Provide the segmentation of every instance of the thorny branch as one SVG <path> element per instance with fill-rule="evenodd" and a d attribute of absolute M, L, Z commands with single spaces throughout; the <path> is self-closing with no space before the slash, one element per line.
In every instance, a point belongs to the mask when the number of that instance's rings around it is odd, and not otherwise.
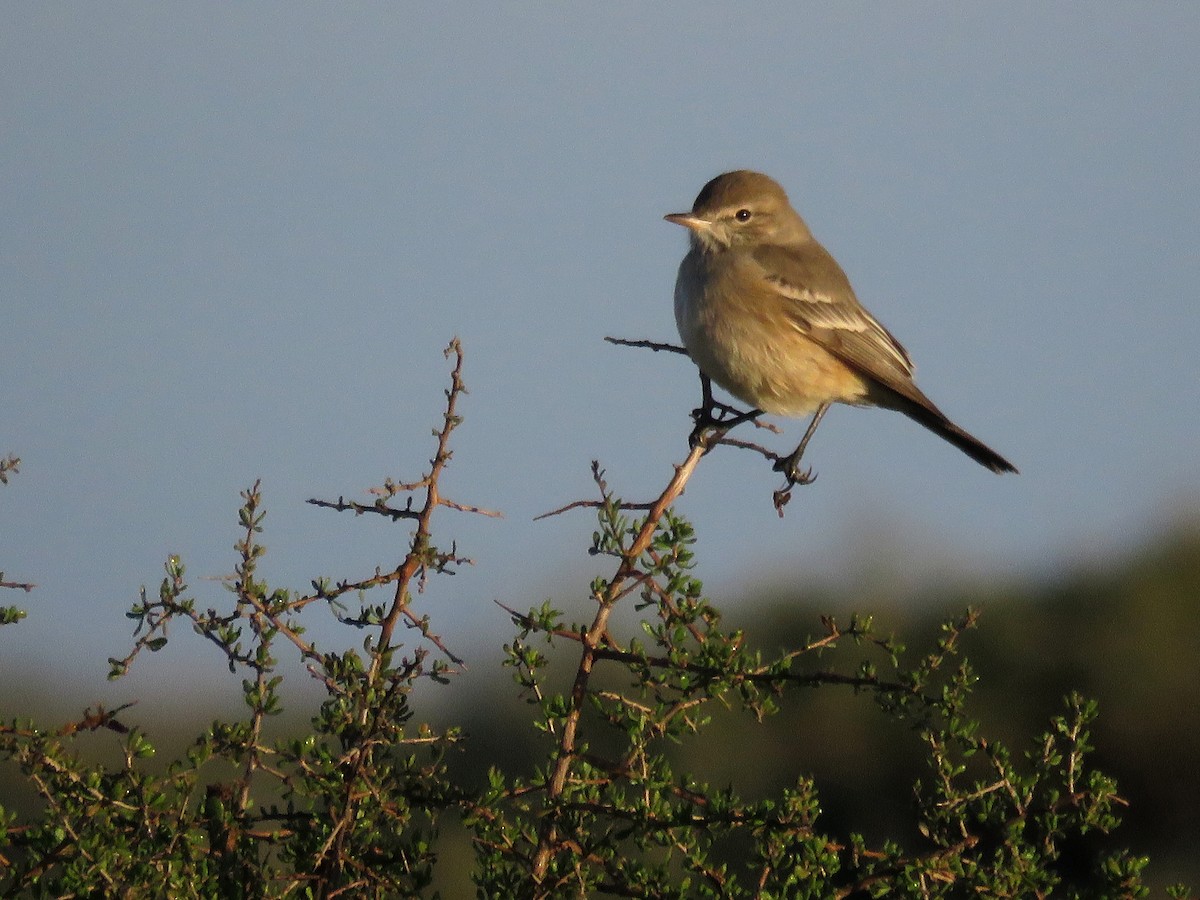
<path fill-rule="evenodd" d="M 422 589 L 429 571 L 450 572 L 453 565 L 468 562 L 453 549 L 448 553 L 437 550 L 432 541 L 432 516 L 440 505 L 494 516 L 499 514 L 454 503 L 443 498 L 440 491 L 440 479 L 452 456 L 450 437 L 462 420 L 457 411 L 458 401 L 466 391 L 462 376 L 464 355 L 457 337 L 445 350 L 445 356 L 454 358 L 450 388 L 445 391 L 446 401 L 441 428 L 435 431 L 437 446 L 428 471 L 420 480 L 409 484 L 388 481 L 383 488 L 372 491 L 382 498 L 373 506 L 354 511 L 376 511 L 397 518 L 410 518 L 417 523 L 405 558 L 394 572 L 380 578 L 380 583 L 394 582 L 395 588 L 391 605 L 379 624 L 370 663 L 364 677 L 366 683 L 388 693 L 398 689 L 405 679 L 389 679 L 389 684 L 381 684 L 381 674 L 394 646 L 395 630 L 401 619 L 417 630 L 461 669 L 466 665 L 461 658 L 451 652 L 437 635 L 430 631 L 427 618 L 416 616 L 411 607 L 411 596 Z M 317 870 L 344 858 L 344 848 L 360 803 L 353 795 L 353 786 L 360 783 L 373 765 L 374 752 L 366 749 L 350 761 L 345 772 L 347 792 L 342 811 L 328 837 L 317 853 Z M 425 492 L 418 510 L 410 497 L 403 510 L 388 510 L 384 502 L 399 492 Z M 373 714 L 372 704 L 363 704 L 358 711 L 358 727 L 368 729 Z M 420 666 L 419 655 L 411 665 Z"/>
<path fill-rule="evenodd" d="M 456 338 L 445 352 L 454 361 L 440 427 L 435 430 L 436 450 L 424 475 L 410 484 L 391 480 L 371 491 L 379 498 L 374 503 L 310 500 L 316 506 L 416 523 L 402 561 L 391 571 L 377 569 L 371 577 L 331 583 L 323 579 L 312 582 L 313 593 L 302 595 L 271 589 L 254 575 L 258 559 L 266 550 L 255 541 L 264 517 L 259 482 L 244 492 L 240 518 L 242 533 L 236 545 L 240 555 L 235 574 L 222 579 L 237 598 L 232 611 L 198 610 L 186 594 L 182 564 L 172 556 L 156 602 L 145 597 L 129 614 L 139 622 L 135 646 L 126 658 L 110 660 L 113 676 L 125 673 L 141 650 L 159 651 L 166 643 L 171 620 L 181 617 L 225 655 L 231 671 L 242 669 L 251 674 L 242 684 L 252 714 L 236 741 L 241 770 L 233 785 L 220 785 L 220 797 L 234 818 L 221 838 L 227 854 L 234 854 L 235 834 L 245 834 L 256 819 L 250 815 L 252 779 L 260 771 L 291 787 L 295 773 L 267 763 L 266 756 L 275 752 L 260 740 L 265 717 L 277 710 L 274 639 L 281 636 L 299 651 L 310 674 L 319 679 L 352 719 L 354 736 L 335 757 L 341 793 L 328 810 L 329 831 L 309 862 L 309 874 L 295 877 L 326 888 L 316 893 L 329 897 L 358 883 L 343 877 L 360 864 L 348 848 L 369 797 L 383 809 L 400 808 L 382 795 L 372 779 L 379 770 L 379 754 L 401 744 L 440 743 L 445 739 L 425 732 L 412 739 L 395 734 L 396 724 L 404 721 L 404 697 L 414 679 L 424 674 L 439 679 L 454 672 L 442 663 L 427 664 L 428 649 L 420 645 L 406 657 L 395 658 L 400 624 L 416 631 L 461 671 L 465 664 L 431 628 L 428 618 L 414 611 L 411 602 L 432 573 L 453 574 L 457 566 L 471 563 L 452 543 L 448 550 L 433 545 L 432 518 L 439 507 L 495 517 L 499 513 L 449 500 L 441 494 L 440 481 L 451 458 L 450 438 L 461 421 L 457 406 L 466 389 L 462 376 L 464 354 Z M 362 669 L 352 656 L 318 651 L 294 616 L 318 600 L 328 604 L 339 622 L 376 632 L 364 643 L 368 656 Z M 360 615 L 347 615 L 339 601 L 344 595 L 392 585 L 391 603 L 375 606 L 364 605 Z M 76 727 L 121 727 L 112 715 L 102 710 Z M 303 779 L 319 776 L 302 755 L 291 760 Z M 402 506 L 390 506 L 387 501 L 407 492 Z M 252 639 L 243 645 L 242 630 L 247 628 Z"/>
<path fill-rule="evenodd" d="M 591 625 L 580 636 L 581 656 L 569 697 L 569 710 L 563 721 L 554 762 L 547 782 L 547 801 L 552 804 L 562 797 L 575 756 L 578 728 L 588 693 L 592 670 L 605 645 L 611 613 L 630 580 L 638 576 L 638 560 L 650 545 L 664 514 L 680 495 L 704 453 L 704 447 L 697 446 L 692 448 L 685 460 L 675 467 L 674 475 L 651 507 L 640 529 L 621 557 L 616 573 L 608 583 L 603 595 L 597 598 L 597 609 Z M 543 881 L 558 842 L 557 829 L 551 816 L 547 816 L 541 828 L 533 868 L 535 882 Z"/>

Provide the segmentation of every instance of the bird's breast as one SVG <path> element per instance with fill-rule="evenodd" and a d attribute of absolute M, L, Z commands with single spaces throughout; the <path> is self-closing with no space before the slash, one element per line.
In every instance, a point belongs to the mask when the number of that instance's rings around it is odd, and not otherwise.
<path fill-rule="evenodd" d="M 867 389 L 862 377 L 803 333 L 786 314 L 786 299 L 771 289 L 756 272 L 739 268 L 736 258 L 712 261 L 693 251 L 681 263 L 675 288 L 675 316 L 679 334 L 690 356 L 705 375 L 742 402 L 774 414 L 800 417 L 812 412 L 822 403 L 832 401 L 856 403 L 863 399 Z"/>

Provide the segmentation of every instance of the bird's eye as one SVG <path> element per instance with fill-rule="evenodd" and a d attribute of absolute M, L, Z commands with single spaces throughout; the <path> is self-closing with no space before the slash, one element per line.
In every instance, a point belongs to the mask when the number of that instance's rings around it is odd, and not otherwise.
<path fill-rule="evenodd" d="M 751 210 L 743 208 L 737 211 L 735 215 L 736 220 L 740 222 L 747 222 L 752 216 Z"/>

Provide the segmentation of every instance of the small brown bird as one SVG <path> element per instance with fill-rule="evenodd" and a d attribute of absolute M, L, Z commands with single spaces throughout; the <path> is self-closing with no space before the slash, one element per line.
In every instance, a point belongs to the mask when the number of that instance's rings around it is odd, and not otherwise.
<path fill-rule="evenodd" d="M 1018 471 L 1008 461 L 949 420 L 914 384 L 912 359 L 898 341 L 859 303 L 843 270 L 811 233 L 778 183 L 763 174 L 743 170 L 720 175 L 703 187 L 690 213 L 667 214 L 666 219 L 689 229 L 691 248 L 680 265 L 674 297 L 676 323 L 687 352 L 700 369 L 705 404 L 697 413 L 697 430 L 712 424 L 725 428 L 765 412 L 793 417 L 814 416 L 797 450 L 776 465 L 792 483 L 807 483 L 814 476 L 798 468 L 805 447 L 831 402 L 899 410 L 996 473 Z M 717 423 L 709 379 L 755 409 Z"/>

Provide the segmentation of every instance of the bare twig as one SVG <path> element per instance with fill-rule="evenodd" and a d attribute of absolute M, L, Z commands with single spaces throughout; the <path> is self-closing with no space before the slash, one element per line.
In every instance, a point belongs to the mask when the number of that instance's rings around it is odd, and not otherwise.
<path fill-rule="evenodd" d="M 780 455 L 758 444 L 743 440 L 726 436 L 720 439 L 717 444 L 730 446 L 758 453 L 768 460 L 774 463 L 781 459 Z M 765 423 L 754 420 L 756 427 L 764 428 L 775 433 L 780 433 L 779 429 L 771 423 Z"/>
<path fill-rule="evenodd" d="M 336 511 L 351 511 L 358 515 L 369 513 L 381 515 L 395 520 L 404 519 L 419 519 L 420 513 L 409 508 L 403 509 L 397 509 L 387 506 L 382 500 L 378 500 L 371 504 L 365 504 L 353 501 L 346 501 L 343 497 L 339 497 L 337 501 L 328 501 L 315 498 L 311 498 L 306 502 L 317 507 L 332 509 Z"/>
<path fill-rule="evenodd" d="M 462 512 L 472 513 L 494 518 L 503 518 L 503 512 L 496 510 L 492 510 L 477 506 L 465 504 L 461 504 L 442 497 L 439 501 L 442 506 Z"/>
<path fill-rule="evenodd" d="M 620 346 L 651 349 L 656 352 L 671 352 L 688 356 L 686 348 L 680 346 L 666 343 L 643 340 L 634 340 L 624 339 L 607 336 L 603 339 L 609 343 Z"/>
<path fill-rule="evenodd" d="M 590 500 L 576 500 L 557 509 L 546 512 L 534 517 L 533 521 L 538 521 L 565 513 L 573 509 L 584 508 L 598 509 L 606 505 L 604 501 Z M 642 511 L 648 511 L 654 507 L 654 502 L 634 503 L 620 502 L 617 506 L 621 510 Z"/>

